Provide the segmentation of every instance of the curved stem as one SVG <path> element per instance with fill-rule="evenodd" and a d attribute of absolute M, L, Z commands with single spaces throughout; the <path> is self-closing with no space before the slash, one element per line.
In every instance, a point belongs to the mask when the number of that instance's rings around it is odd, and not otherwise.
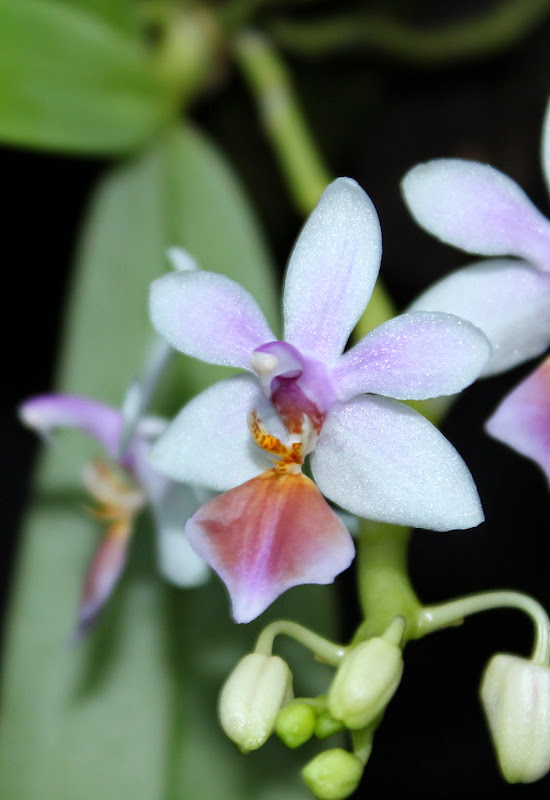
<path fill-rule="evenodd" d="M 304 214 L 310 214 L 332 177 L 322 158 L 296 96 L 288 70 L 269 40 L 261 34 L 249 31 L 239 34 L 234 41 L 235 57 L 256 100 L 261 121 L 281 168 L 296 207 Z M 394 316 L 396 311 L 393 303 L 379 279 L 368 305 L 368 327 L 361 334 Z"/>
<path fill-rule="evenodd" d="M 527 614 L 532 620 L 535 630 L 535 640 L 531 657 L 534 662 L 541 665 L 548 665 L 550 661 L 550 620 L 544 608 L 535 600 L 529 596 L 518 592 L 510 591 L 496 591 L 463 597 L 450 602 L 434 606 L 426 606 L 418 612 L 416 631 L 416 639 L 462 620 L 465 617 L 483 611 L 500 608 L 517 608 Z"/>
<path fill-rule="evenodd" d="M 485 57 L 510 47 L 536 27 L 550 12 L 550 0 L 504 0 L 500 4 L 474 18 L 427 30 L 412 26 L 400 20 L 367 13 L 327 18 L 316 21 L 297 22 L 289 20 L 274 23 L 271 28 L 272 35 L 279 44 L 289 51 L 309 56 L 320 56 L 349 50 L 354 47 L 378 53 L 421 66 L 435 66 Z"/>
<path fill-rule="evenodd" d="M 261 121 L 276 154 L 296 205 L 303 214 L 308 214 L 316 204 L 321 194 L 331 180 L 299 106 L 288 71 L 267 39 L 258 32 L 246 32 L 237 36 L 234 43 L 235 57 L 256 99 Z"/>
<path fill-rule="evenodd" d="M 321 660 L 334 666 L 338 666 L 345 654 L 346 648 L 341 645 L 330 641 L 297 623 L 285 620 L 278 620 L 267 626 L 258 637 L 254 652 L 271 656 L 275 637 L 282 634 L 291 637 L 310 650 Z"/>

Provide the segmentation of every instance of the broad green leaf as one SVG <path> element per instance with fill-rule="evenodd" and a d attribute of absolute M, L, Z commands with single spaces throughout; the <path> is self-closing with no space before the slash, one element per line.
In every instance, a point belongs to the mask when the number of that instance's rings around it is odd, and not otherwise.
<path fill-rule="evenodd" d="M 97 15 L 112 25 L 125 32 L 137 32 L 139 25 L 139 16 L 140 8 L 143 4 L 143 0 L 60 0 L 58 1 L 93 15 Z"/>
<path fill-rule="evenodd" d="M 276 615 L 291 617 L 331 635 L 334 622 L 333 598 L 329 587 L 301 587 L 288 592 L 263 619 L 247 627 L 230 623 L 228 601 L 217 578 L 197 590 L 174 590 L 156 577 L 149 529 L 145 518 L 137 532 L 129 567 L 95 632 L 80 648 L 67 648 L 82 574 L 96 540 L 98 524 L 83 513 L 84 495 L 79 487 L 81 468 L 92 449 L 85 438 L 68 432 L 42 459 L 35 502 L 28 516 L 6 646 L 3 686 L 3 717 L 0 732 L 0 797 L 22 800 L 209 800 L 217 796 L 230 800 L 274 797 L 295 800 L 309 796 L 299 783 L 298 770 L 306 755 L 288 752 L 275 742 L 246 759 L 220 733 L 216 718 L 216 695 L 227 672 L 252 645 L 261 626 Z M 186 245 L 205 266 L 242 278 L 267 309 L 274 307 L 268 261 L 252 215 L 229 167 L 200 134 L 182 128 L 167 135 L 146 154 L 110 174 L 95 193 L 81 246 L 66 325 L 58 388 L 86 394 L 118 405 L 128 382 L 137 371 L 150 335 L 146 299 L 148 282 L 166 269 L 163 253 L 168 244 Z M 319 692 L 325 687 L 325 668 L 295 648 L 286 651 L 297 669 L 296 690 Z M 189 376 L 199 384 L 199 362 L 188 362 Z M 165 398 L 174 408 L 180 401 L 179 394 Z"/>
<path fill-rule="evenodd" d="M 0 0 L 0 139 L 5 142 L 66 151 L 117 154 L 136 148 L 152 137 L 176 111 L 173 98 L 154 73 L 147 52 L 141 44 L 100 17 L 86 11 L 82 2 L 78 8 L 55 0 Z"/>

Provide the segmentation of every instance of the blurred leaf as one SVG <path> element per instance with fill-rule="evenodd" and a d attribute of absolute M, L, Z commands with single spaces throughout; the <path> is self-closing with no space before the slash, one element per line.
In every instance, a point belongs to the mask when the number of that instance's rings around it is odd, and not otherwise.
<path fill-rule="evenodd" d="M 58 1 L 75 8 L 79 8 L 88 13 L 102 17 L 106 21 L 123 31 L 130 32 L 136 32 L 138 28 L 140 6 L 142 6 L 142 0 L 60 0 Z"/>
<path fill-rule="evenodd" d="M 91 638 L 76 650 L 65 647 L 74 622 L 81 578 L 98 532 L 98 525 L 82 511 L 83 494 L 79 488 L 81 468 L 93 448 L 84 437 L 67 433 L 57 447 L 49 448 L 40 466 L 37 496 L 28 518 L 7 640 L 3 690 L 3 718 L 0 733 L 0 796 L 16 800 L 209 800 L 218 796 L 226 800 L 308 798 L 297 776 L 304 754 L 290 753 L 273 741 L 264 751 L 244 759 L 221 733 L 216 720 L 216 694 L 227 672 L 251 646 L 261 626 L 276 614 L 295 618 L 331 634 L 334 621 L 333 595 L 329 587 L 301 587 L 288 592 L 260 622 L 240 627 L 229 621 L 229 605 L 218 579 L 197 590 L 177 590 L 161 582 L 154 571 L 149 528 L 145 519 L 137 532 L 128 570 Z M 148 282 L 166 269 L 164 249 L 173 243 L 187 246 L 206 266 L 240 277 L 272 312 L 274 304 L 268 260 L 251 212 L 229 167 L 200 134 L 182 128 L 167 135 L 143 156 L 111 173 L 96 191 L 82 241 L 66 325 L 59 389 L 87 394 L 118 405 L 129 380 L 137 372 L 150 334 L 146 298 Z M 291 647 L 292 665 L 302 665 L 297 684 L 320 692 L 325 668 Z M 192 362 L 198 380 L 199 362 Z"/>
<path fill-rule="evenodd" d="M 55 0 L 0 0 L 0 139 L 12 143 L 67 151 L 116 154 L 130 150 L 144 143 L 176 112 L 174 100 L 155 75 L 143 46 L 99 17 L 84 11 L 84 1 L 79 9 Z"/>

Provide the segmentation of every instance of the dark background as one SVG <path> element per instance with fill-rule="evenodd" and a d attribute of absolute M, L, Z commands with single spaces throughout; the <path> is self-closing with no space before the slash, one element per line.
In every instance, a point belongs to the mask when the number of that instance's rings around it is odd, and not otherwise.
<path fill-rule="evenodd" d="M 469 260 L 464 255 L 431 239 L 409 219 L 399 193 L 399 179 L 416 162 L 439 156 L 458 156 L 489 162 L 516 179 L 542 211 L 548 211 L 548 198 L 540 166 L 539 149 L 541 124 L 550 88 L 550 24 L 546 23 L 507 52 L 474 64 L 426 69 L 357 54 L 315 60 L 289 59 L 303 105 L 334 175 L 354 176 L 370 194 L 380 215 L 384 242 L 382 276 L 401 308 L 434 279 Z M 13 569 L 21 511 L 27 497 L 36 445 L 32 436 L 17 425 L 14 408 L 26 396 L 52 388 L 53 368 L 68 273 L 87 197 L 106 162 L 5 148 L 0 154 L 5 202 L 3 238 L 4 311 L 2 315 L 5 380 L 0 409 L 0 435 L 3 446 L 0 481 L 5 499 L 0 505 L 2 536 L 0 540 L 6 599 Z M 480 675 L 491 654 L 503 650 L 527 655 L 531 646 L 530 624 L 516 611 L 498 611 L 471 618 L 462 629 L 443 632 L 407 648 L 405 678 L 378 734 L 358 797 L 378 797 L 382 791 L 398 797 L 408 792 L 452 800 L 465 796 L 548 797 L 550 777 L 530 787 L 510 787 L 500 779 L 477 697 Z M 478 529 L 457 533 L 417 532 L 411 550 L 411 571 L 421 599 L 431 603 L 474 591 L 507 588 L 530 592 L 550 609 L 550 495 L 544 478 L 535 466 L 483 434 L 483 423 L 503 395 L 535 366 L 531 365 L 477 384 L 462 395 L 443 428 L 473 471 L 488 520 Z M 302 220 L 293 210 L 262 133 L 254 124 L 253 107 L 237 75 L 229 73 L 225 84 L 195 107 L 193 116 L 223 148 L 236 167 L 256 205 L 281 269 Z M 341 581 L 345 633 L 351 633 L 358 620 L 351 575 Z"/>

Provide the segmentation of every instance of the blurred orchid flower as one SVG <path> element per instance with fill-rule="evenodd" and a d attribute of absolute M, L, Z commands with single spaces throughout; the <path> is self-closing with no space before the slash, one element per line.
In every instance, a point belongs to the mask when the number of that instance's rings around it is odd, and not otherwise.
<path fill-rule="evenodd" d="M 469 252 L 489 256 L 515 256 L 514 260 L 501 258 L 478 262 L 454 272 L 420 295 L 410 307 L 411 311 L 441 311 L 455 314 L 475 324 L 486 334 L 494 351 L 482 374 L 489 375 L 507 370 L 543 352 L 550 344 L 550 220 L 543 216 L 514 181 L 489 165 L 458 159 L 438 159 L 415 166 L 403 179 L 402 188 L 405 201 L 412 215 L 419 225 L 442 241 Z M 542 165 L 547 185 L 550 191 L 550 104 L 546 111 L 542 140 Z"/>
<path fill-rule="evenodd" d="M 63 427 L 82 431 L 100 444 L 110 462 L 98 459 L 84 467 L 84 484 L 98 506 L 91 512 L 108 527 L 93 557 L 85 579 L 78 611 L 76 637 L 80 637 L 91 628 L 114 589 L 124 569 L 136 518 L 140 511 L 150 503 L 157 530 L 157 547 L 159 567 L 166 579 L 180 586 L 194 586 L 203 583 L 207 576 L 207 565 L 191 548 L 184 534 L 183 525 L 206 498 L 206 494 L 188 485 L 176 484 L 154 470 L 150 465 L 148 456 L 152 444 L 164 430 L 167 423 L 159 418 L 145 417 L 139 420 L 124 454 L 120 454 L 119 443 L 124 424 L 123 412 L 87 397 L 58 394 L 48 394 L 30 398 L 19 407 L 19 415 L 24 424 L 48 438 L 53 429 Z"/>
<path fill-rule="evenodd" d="M 107 525 L 107 530 L 94 555 L 85 579 L 78 611 L 76 637 L 80 637 L 90 629 L 115 588 L 126 564 L 129 545 L 137 516 L 143 508 L 150 504 L 157 528 L 157 554 L 160 572 L 171 582 L 184 587 L 199 585 L 206 580 L 208 569 L 205 563 L 191 548 L 184 534 L 184 523 L 211 494 L 198 488 L 175 483 L 155 471 L 149 463 L 149 452 L 153 443 L 166 428 L 167 422 L 159 418 L 145 415 L 155 388 L 174 351 L 164 339 L 156 338 L 148 354 L 142 376 L 128 387 L 121 411 L 90 398 L 63 394 L 46 394 L 31 398 L 21 404 L 19 414 L 21 421 L 48 440 L 53 430 L 62 427 L 82 431 L 99 443 L 109 461 L 97 459 L 84 467 L 84 485 L 98 506 L 90 512 Z M 197 270 L 197 265 L 190 255 L 180 248 L 170 248 L 167 255 L 174 269 L 179 272 Z"/>
<path fill-rule="evenodd" d="M 198 396 L 183 409 L 152 450 L 152 464 L 172 478 L 227 492 L 204 505 L 188 522 L 185 529 L 192 547 L 212 566 L 229 588 L 235 621 L 246 622 L 259 615 L 283 590 L 302 583 L 329 583 L 350 564 L 355 550 L 349 533 L 319 492 L 355 515 L 395 523 L 443 530 L 476 526 L 484 518 L 470 472 L 454 448 L 423 416 L 392 399 L 422 399 L 460 391 L 477 377 L 491 353 L 487 338 L 471 324 L 448 314 L 420 312 L 402 315 L 378 327 L 342 356 L 343 350 L 371 295 L 378 274 L 381 255 L 380 225 L 372 202 L 355 181 L 341 177 L 327 188 L 297 241 L 289 263 L 284 292 L 285 341 L 277 341 L 255 301 L 242 287 L 224 276 L 200 271 L 166 275 L 152 284 L 151 313 L 154 326 L 178 350 L 208 362 L 248 370 L 252 373 L 223 380 Z M 312 452 L 311 470 L 319 488 L 301 472 L 305 458 Z"/>

